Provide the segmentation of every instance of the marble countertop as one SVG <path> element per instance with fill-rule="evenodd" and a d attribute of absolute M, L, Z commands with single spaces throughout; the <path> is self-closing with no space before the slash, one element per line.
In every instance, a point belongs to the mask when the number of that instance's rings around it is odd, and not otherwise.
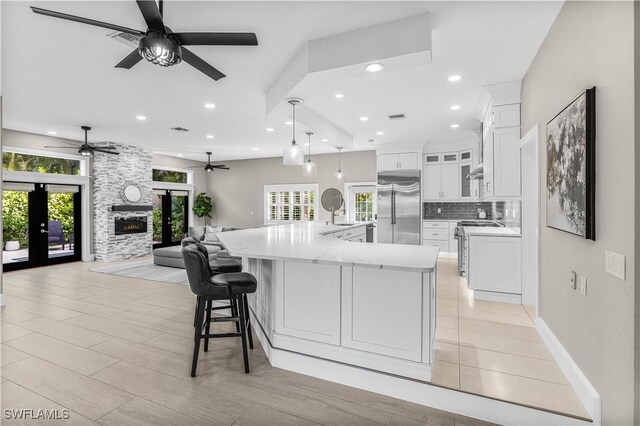
<path fill-rule="evenodd" d="M 324 224 L 320 223 L 315 226 L 326 228 L 318 232 L 322 235 L 329 235 L 334 233 L 366 226 L 373 222 L 349 222 L 341 224 Z"/>
<path fill-rule="evenodd" d="M 470 236 L 474 235 L 485 236 L 494 236 L 515 237 L 519 237 L 521 236 L 520 232 L 510 228 L 502 227 L 469 227 L 465 226 L 464 229 L 465 235 Z"/>
<path fill-rule="evenodd" d="M 218 237 L 232 255 L 251 258 L 281 260 L 296 260 L 320 263 L 370 267 L 374 268 L 420 272 L 431 272 L 435 271 L 439 248 L 432 246 L 366 243 L 347 241 L 327 235 L 340 230 L 350 229 L 354 227 L 330 225 L 308 222 L 217 233 Z M 357 224 L 364 227 L 365 222 Z"/>

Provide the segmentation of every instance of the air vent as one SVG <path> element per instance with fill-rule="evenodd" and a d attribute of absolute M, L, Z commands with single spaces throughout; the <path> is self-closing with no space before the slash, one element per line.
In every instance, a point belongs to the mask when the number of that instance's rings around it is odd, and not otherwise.
<path fill-rule="evenodd" d="M 125 45 L 129 48 L 138 48 L 140 40 L 142 36 L 135 35 L 127 33 L 119 32 L 114 32 L 106 35 L 108 37 L 120 43 Z"/>
<path fill-rule="evenodd" d="M 390 115 L 387 117 L 391 120 L 399 120 L 404 119 L 406 118 L 405 114 L 392 114 L 394 115 Z"/>
<path fill-rule="evenodd" d="M 177 127 L 172 128 L 170 129 L 178 132 L 187 132 L 190 130 L 179 126 Z"/>

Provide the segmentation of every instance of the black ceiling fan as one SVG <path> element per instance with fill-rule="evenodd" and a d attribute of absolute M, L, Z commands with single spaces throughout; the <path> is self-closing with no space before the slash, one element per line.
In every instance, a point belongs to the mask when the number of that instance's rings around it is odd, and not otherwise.
<path fill-rule="evenodd" d="M 159 7 L 155 0 L 135 0 L 148 26 L 146 32 L 95 20 L 31 6 L 33 12 L 44 15 L 110 29 L 143 37 L 139 43 L 139 48 L 132 52 L 115 67 L 129 69 L 139 62 L 143 57 L 152 63 L 163 66 L 170 66 L 178 64 L 183 60 L 187 63 L 216 81 L 224 77 L 224 74 L 184 47 L 190 45 L 210 45 L 253 46 L 258 44 L 255 33 L 201 32 L 173 33 L 170 28 L 165 26 L 163 20 L 163 0 L 159 0 Z"/>
<path fill-rule="evenodd" d="M 215 165 L 211 164 L 211 158 L 212 152 L 206 152 L 208 159 L 207 158 L 207 163 L 204 167 L 205 172 L 211 172 L 215 170 L 216 169 L 226 170 L 230 170 L 230 168 L 224 165 Z M 200 164 L 195 166 L 191 166 L 190 168 L 203 168 Z"/>
<path fill-rule="evenodd" d="M 87 140 L 88 132 L 92 128 L 88 126 L 81 126 L 81 128 L 85 133 L 85 141 L 79 146 L 72 142 L 68 142 L 63 140 L 61 142 L 74 146 L 45 146 L 45 148 L 77 149 L 78 153 L 84 156 L 93 156 L 95 152 L 105 153 L 108 154 L 119 155 L 119 152 L 115 151 L 116 147 L 95 147 L 89 144 Z"/>

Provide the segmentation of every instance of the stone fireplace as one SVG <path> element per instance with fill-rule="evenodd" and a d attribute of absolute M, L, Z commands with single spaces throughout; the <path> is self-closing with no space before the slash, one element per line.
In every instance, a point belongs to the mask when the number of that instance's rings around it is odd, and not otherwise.
<path fill-rule="evenodd" d="M 111 146 L 115 146 L 120 155 L 113 155 L 97 153 L 93 158 L 92 164 L 93 188 L 94 242 L 95 260 L 100 261 L 115 261 L 152 254 L 152 214 L 151 210 L 152 154 L 148 151 L 135 146 L 119 144 L 107 144 Z M 140 188 L 140 199 L 134 203 L 125 198 L 124 189 L 131 184 Z M 141 223 L 146 225 L 143 229 Z"/>

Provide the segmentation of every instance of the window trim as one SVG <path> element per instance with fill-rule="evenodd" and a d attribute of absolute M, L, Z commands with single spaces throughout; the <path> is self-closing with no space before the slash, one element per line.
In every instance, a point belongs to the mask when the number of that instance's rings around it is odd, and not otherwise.
<path fill-rule="evenodd" d="M 43 173 L 18 171 L 2 170 L 3 174 L 8 173 L 25 173 L 36 174 L 42 176 L 62 176 L 85 177 L 89 176 L 89 162 L 88 157 L 76 154 L 66 154 L 55 151 L 43 150 L 11 146 L 2 146 L 2 155 L 6 152 L 52 158 L 79 161 L 80 169 L 79 175 L 73 175 L 50 173 Z"/>
<path fill-rule="evenodd" d="M 315 183 L 316 184 L 266 184 L 263 188 L 263 223 L 265 226 L 270 225 L 276 225 L 283 224 L 308 222 L 302 220 L 298 221 L 294 220 L 269 220 L 269 192 L 278 191 L 286 191 L 290 192 L 299 191 L 315 191 L 313 207 L 314 205 L 314 217 L 313 221 L 307 221 L 310 222 L 314 222 L 318 221 L 319 210 L 319 184 Z M 293 196 L 290 196 L 290 200 L 292 200 Z M 289 205 L 293 205 L 291 201 Z"/>
<path fill-rule="evenodd" d="M 194 185 L 194 170 L 167 166 L 152 165 L 151 167 L 152 171 L 152 184 L 165 184 L 169 183 L 183 185 Z M 177 172 L 186 173 L 187 177 L 187 183 L 178 183 L 158 181 L 153 180 L 153 169 L 157 170 L 161 170 Z"/>
<path fill-rule="evenodd" d="M 345 206 L 347 220 L 351 221 L 355 221 L 355 209 L 353 204 L 352 199 L 353 192 L 356 187 L 363 187 L 361 186 L 373 187 L 373 202 L 372 209 L 373 216 L 372 221 L 376 221 L 377 207 L 377 182 L 367 181 L 369 182 L 350 182 L 344 184 Z"/>

